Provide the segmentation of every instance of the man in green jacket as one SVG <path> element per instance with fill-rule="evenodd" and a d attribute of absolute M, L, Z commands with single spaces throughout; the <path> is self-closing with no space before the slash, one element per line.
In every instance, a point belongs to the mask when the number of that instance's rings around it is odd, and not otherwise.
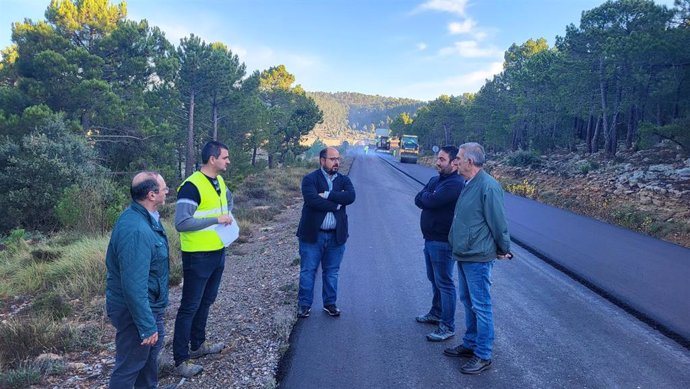
<path fill-rule="evenodd" d="M 460 368 L 463 374 L 477 374 L 490 368 L 494 335 L 491 298 L 490 294 L 491 272 L 495 259 L 511 259 L 510 241 L 504 212 L 503 191 L 500 184 L 482 169 L 485 159 L 484 148 L 476 142 L 461 144 L 455 161 L 459 174 L 465 178 L 466 184 L 455 208 L 453 221 L 449 235 L 449 242 L 452 247 L 454 259 L 458 261 L 458 270 L 459 298 L 464 306 L 466 331 L 461 345 L 443 350 L 444 354 L 453 357 L 466 357 L 471 359 Z"/>
<path fill-rule="evenodd" d="M 156 388 L 158 384 L 157 369 L 157 358 L 164 345 L 164 312 L 168 302 L 169 256 L 167 236 L 159 218 L 158 207 L 164 204 L 168 189 L 162 176 L 154 172 L 141 172 L 134 176 L 130 190 L 132 202 L 119 217 L 112 232 L 106 255 L 106 306 L 107 314 L 116 330 L 116 358 L 109 384 L 109 388 Z"/>

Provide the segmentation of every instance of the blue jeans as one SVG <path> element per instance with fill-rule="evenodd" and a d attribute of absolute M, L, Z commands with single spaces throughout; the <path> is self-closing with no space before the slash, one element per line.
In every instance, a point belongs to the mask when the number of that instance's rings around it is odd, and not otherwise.
<path fill-rule="evenodd" d="M 453 280 L 453 273 L 455 261 L 452 257 L 452 248 L 448 242 L 425 240 L 424 249 L 427 276 L 432 286 L 433 297 L 431 309 L 429 313 L 441 319 L 441 324 L 445 325 L 449 331 L 455 331 L 455 322 L 456 292 Z"/>
<path fill-rule="evenodd" d="M 173 344 L 173 355 L 176 366 L 188 360 L 190 347 L 194 350 L 198 349 L 206 339 L 206 325 L 210 307 L 216 299 L 224 268 L 225 260 L 225 249 L 209 252 L 182 252 L 183 272 L 183 287 L 181 301 L 176 317 Z"/>
<path fill-rule="evenodd" d="M 124 307 L 116 307 L 106 306 L 107 314 L 116 330 L 116 355 L 115 364 L 110 378 L 109 387 L 113 389 L 124 388 L 156 388 L 158 384 L 158 366 L 157 359 L 164 345 L 165 332 L 164 321 L 164 312 L 154 314 L 158 331 L 158 342 L 153 346 L 142 346 L 140 336 L 129 310 Z"/>
<path fill-rule="evenodd" d="M 320 263 L 322 270 L 322 300 L 324 306 L 335 304 L 337 299 L 338 274 L 345 248 L 345 244 L 337 245 L 335 233 L 331 232 L 319 232 L 317 242 L 310 243 L 299 240 L 300 268 L 300 276 L 298 298 L 298 302 L 299 306 L 311 306 L 313 301 L 313 295 L 314 283 L 317 270 Z"/>
<path fill-rule="evenodd" d="M 491 359 L 494 336 L 491 296 L 490 297 L 491 275 L 494 261 L 486 262 L 468 262 L 458 261 L 458 273 L 459 297 L 464 306 L 466 331 L 463 340 L 464 347 L 474 350 L 474 354 L 483 359 Z"/>

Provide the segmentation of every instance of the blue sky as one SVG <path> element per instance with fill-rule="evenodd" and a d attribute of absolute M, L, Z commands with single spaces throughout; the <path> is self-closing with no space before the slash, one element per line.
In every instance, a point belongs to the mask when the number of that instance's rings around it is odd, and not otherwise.
<path fill-rule="evenodd" d="M 531 38 L 545 37 L 552 46 L 557 35 L 564 35 L 566 24 L 579 24 L 581 12 L 598 6 L 603 0 L 224 0 L 128 0 L 128 19 L 146 19 L 163 30 L 170 41 L 177 45 L 182 37 L 194 33 L 208 42 L 221 41 L 240 57 L 250 72 L 284 64 L 306 90 L 332 92 L 347 91 L 386 96 L 431 100 L 443 94 L 454 95 L 477 91 L 486 79 L 501 71 L 504 51 L 513 43 L 520 44 Z M 11 44 L 11 23 L 28 17 L 35 21 L 42 19 L 50 0 L 0 0 L 0 48 Z M 661 4 L 672 6 L 673 0 L 656 0 Z"/>

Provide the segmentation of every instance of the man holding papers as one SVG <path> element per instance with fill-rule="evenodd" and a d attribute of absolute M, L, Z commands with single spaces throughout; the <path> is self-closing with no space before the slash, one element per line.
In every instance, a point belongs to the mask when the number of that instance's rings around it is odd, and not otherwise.
<path fill-rule="evenodd" d="M 224 348 L 224 343 L 209 343 L 206 338 L 206 324 L 211 304 L 215 301 L 224 269 L 225 257 L 225 248 L 233 239 L 235 224 L 230 212 L 233 206 L 232 194 L 219 174 L 226 171 L 229 164 L 228 146 L 212 140 L 204 146 L 201 153 L 203 166 L 186 179 L 178 189 L 178 199 L 176 205 L 175 227 L 180 234 L 183 268 L 183 287 L 181 301 L 175 324 L 173 347 L 173 354 L 177 373 L 185 377 L 194 376 L 203 370 L 202 366 L 191 362 L 191 358 L 198 358 L 207 354 L 218 353 Z"/>

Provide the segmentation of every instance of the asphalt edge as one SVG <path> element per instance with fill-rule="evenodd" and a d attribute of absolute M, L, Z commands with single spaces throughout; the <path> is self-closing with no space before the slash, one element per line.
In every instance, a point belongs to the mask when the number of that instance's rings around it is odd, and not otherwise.
<path fill-rule="evenodd" d="M 656 320 L 610 293 L 603 288 L 598 286 L 577 273 L 573 271 L 534 247 L 521 240 L 511 236 L 511 241 L 546 263 L 592 291 L 622 309 L 629 314 L 690 351 L 690 339 L 686 338 L 682 335 Z M 422 185 L 426 185 L 425 184 L 393 164 L 384 158 L 379 158 L 393 168 Z"/>

